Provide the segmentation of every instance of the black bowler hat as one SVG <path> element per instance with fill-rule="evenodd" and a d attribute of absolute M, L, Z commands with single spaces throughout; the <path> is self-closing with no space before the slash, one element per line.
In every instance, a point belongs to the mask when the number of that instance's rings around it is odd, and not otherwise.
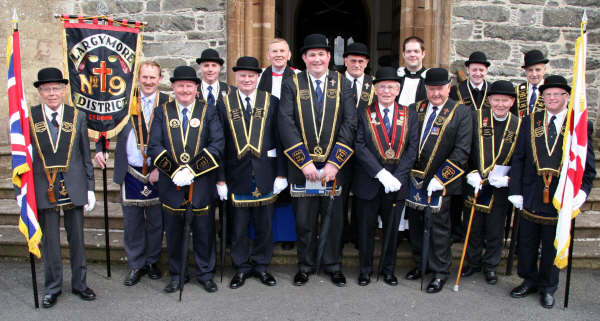
<path fill-rule="evenodd" d="M 324 49 L 328 51 L 330 51 L 330 47 L 328 44 L 327 39 L 324 35 L 320 34 L 310 34 L 304 38 L 304 44 L 302 48 L 301 49 L 301 54 L 304 54 L 307 50 L 312 49 Z"/>
<path fill-rule="evenodd" d="M 198 85 L 201 81 L 197 76 L 195 69 L 189 66 L 179 66 L 177 67 L 176 67 L 173 73 L 173 77 L 170 78 L 171 83 L 182 80 L 193 81 L 197 83 Z"/>
<path fill-rule="evenodd" d="M 244 56 L 237 59 L 236 66 L 233 66 L 232 69 L 235 72 L 241 70 L 245 70 L 254 71 L 258 73 L 262 73 L 262 69 L 259 67 L 259 63 L 257 59 L 253 57 L 248 56 Z"/>
<path fill-rule="evenodd" d="M 446 69 L 440 68 L 431 68 L 426 71 L 425 82 L 424 80 L 425 85 L 431 85 L 436 86 L 445 85 L 449 83 L 450 82 L 449 77 L 448 71 Z"/>
<path fill-rule="evenodd" d="M 512 83 L 508 81 L 504 80 L 498 80 L 490 85 L 488 93 L 488 97 L 489 96 L 497 94 L 510 96 L 514 98 L 516 98 L 516 91 Z"/>
<path fill-rule="evenodd" d="M 544 57 L 543 53 L 539 50 L 534 49 L 525 53 L 524 58 L 524 64 L 521 68 L 526 68 L 533 65 L 539 64 L 541 63 L 546 64 L 550 61 Z"/>
<path fill-rule="evenodd" d="M 343 55 L 344 58 L 350 55 L 364 56 L 368 59 L 370 59 L 368 48 L 365 44 L 357 42 L 348 45 Z"/>
<path fill-rule="evenodd" d="M 64 79 L 62 73 L 59 69 L 53 67 L 45 68 L 38 71 L 38 80 L 32 84 L 37 88 L 41 85 L 47 83 L 59 83 L 68 84 L 68 79 Z"/>
<path fill-rule="evenodd" d="M 568 92 L 570 95 L 571 89 L 571 88 L 568 84 L 566 79 L 563 77 L 559 75 L 550 75 L 544 80 L 544 84 L 539 87 L 540 94 L 541 93 L 543 93 L 546 89 L 551 88 L 561 88 Z"/>
<path fill-rule="evenodd" d="M 201 57 L 196 59 L 196 63 L 200 64 L 203 62 L 210 61 L 215 62 L 221 65 L 221 67 L 224 63 L 224 60 L 220 58 L 218 52 L 212 48 L 208 48 L 203 51 L 202 50 Z"/>
<path fill-rule="evenodd" d="M 472 63 L 476 63 L 486 65 L 484 66 L 488 67 L 490 66 L 490 62 L 488 62 L 485 53 L 479 51 L 475 51 L 470 55 L 468 60 L 464 63 L 467 67 Z"/>
<path fill-rule="evenodd" d="M 401 82 L 401 78 L 397 75 L 396 69 L 392 67 L 383 67 L 379 69 L 378 69 L 375 76 L 375 79 L 373 79 L 373 83 L 375 84 L 381 81 L 394 81 Z"/>

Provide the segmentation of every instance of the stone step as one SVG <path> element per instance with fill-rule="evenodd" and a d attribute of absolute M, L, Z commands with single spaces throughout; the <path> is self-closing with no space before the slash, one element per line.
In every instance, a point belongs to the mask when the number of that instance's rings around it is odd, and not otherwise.
<path fill-rule="evenodd" d="M 600 238 L 576 240 L 574 244 L 573 266 L 577 268 L 600 268 Z M 3 257 L 27 257 L 27 251 L 24 238 L 15 226 L 0 225 L 0 252 Z M 96 229 L 85 229 L 84 236 L 87 259 L 91 262 L 106 262 L 104 230 Z M 123 248 L 123 232 L 119 230 L 110 230 L 109 234 L 111 251 L 111 262 L 126 263 L 126 258 Z M 278 243 L 274 248 L 272 264 L 281 265 L 297 265 L 297 249 L 283 250 Z M 398 248 L 397 265 L 401 267 L 410 267 L 414 266 L 408 242 L 403 241 Z M 355 267 L 359 265 L 358 251 L 350 244 L 345 244 L 343 251 L 343 265 Z M 462 251 L 463 244 L 457 243 L 452 246 L 453 265 L 458 265 Z M 61 244 L 63 258 L 69 258 L 68 245 L 65 230 L 61 228 Z M 165 266 L 167 262 L 166 240 L 163 240 L 163 250 L 161 254 L 161 265 Z M 374 264 L 378 264 L 378 260 L 381 248 L 381 243 L 378 239 L 375 245 Z M 501 265 L 505 266 L 508 250 L 506 247 L 503 251 Z M 192 244 L 190 239 L 190 252 L 188 262 L 193 262 Z M 231 265 L 229 253 L 226 257 L 226 265 Z M 220 258 L 219 247 L 217 245 L 217 257 Z M 500 271 L 504 271 L 504 267 L 500 267 Z"/>
<path fill-rule="evenodd" d="M 0 199 L 14 199 L 14 191 L 12 183 L 10 177 L 9 179 L 7 174 L 5 179 L 0 179 Z M 112 178 L 107 180 L 108 200 L 109 202 L 118 203 L 120 202 L 120 186 L 112 182 Z M 102 178 L 95 177 L 95 193 L 97 202 L 103 202 L 103 185 Z"/>

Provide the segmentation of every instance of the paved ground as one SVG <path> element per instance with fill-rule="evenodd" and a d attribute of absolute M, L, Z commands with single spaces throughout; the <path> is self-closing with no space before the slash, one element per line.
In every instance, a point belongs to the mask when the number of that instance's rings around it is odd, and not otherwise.
<path fill-rule="evenodd" d="M 334 287 L 326 276 L 313 276 L 305 287 L 294 287 L 290 282 L 295 272 L 295 266 L 273 266 L 272 271 L 278 282 L 276 287 L 265 287 L 255 279 L 249 279 L 241 289 L 232 290 L 227 287 L 232 271 L 228 270 L 217 294 L 208 294 L 195 282 L 189 282 L 185 288 L 183 302 L 179 303 L 177 294 L 169 295 L 161 292 L 167 281 L 165 277 L 156 281 L 144 277 L 140 283 L 133 287 L 124 287 L 121 282 L 127 272 L 125 266 L 117 264 L 112 267 L 113 279 L 105 279 L 105 266 L 98 264 L 89 264 L 88 283 L 98 295 L 97 301 L 85 302 L 70 293 L 70 274 L 66 268 L 63 292 L 54 308 L 34 310 L 33 305 L 29 263 L 0 258 L 0 320 L 246 320 L 504 320 L 600 320 L 600 270 L 576 270 L 573 275 L 569 308 L 565 311 L 562 307 L 565 273 L 561 272 L 561 285 L 556 295 L 557 304 L 553 310 L 543 309 L 539 304 L 539 296 L 535 295 L 522 299 L 513 299 L 508 296 L 510 289 L 520 283 L 518 276 L 502 277 L 496 286 L 487 285 L 480 274 L 466 279 L 457 293 L 451 291 L 452 285 L 447 285 L 441 293 L 432 295 L 419 291 L 419 282 L 400 280 L 399 286 L 391 287 L 381 282 L 375 282 L 366 287 L 359 287 L 356 282 L 357 268 L 350 268 L 345 271 L 350 283 L 344 288 Z M 37 279 L 43 291 L 43 277 L 41 266 L 37 265 Z M 400 269 L 399 275 L 405 273 L 407 269 Z"/>

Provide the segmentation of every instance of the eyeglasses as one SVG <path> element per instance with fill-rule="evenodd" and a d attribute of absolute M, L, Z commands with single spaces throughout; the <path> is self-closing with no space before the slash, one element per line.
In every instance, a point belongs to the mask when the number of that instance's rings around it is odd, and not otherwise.
<path fill-rule="evenodd" d="M 551 98 L 556 97 L 554 98 L 559 98 L 561 96 L 567 95 L 567 93 L 543 93 L 543 97 Z"/>
<path fill-rule="evenodd" d="M 40 92 L 45 93 L 50 93 L 54 92 L 56 93 L 61 92 L 64 88 L 64 86 L 56 86 L 54 87 L 41 87 L 39 88 Z"/>
<path fill-rule="evenodd" d="M 374 87 L 378 90 L 383 91 L 392 91 L 398 88 L 398 85 L 377 85 Z"/>

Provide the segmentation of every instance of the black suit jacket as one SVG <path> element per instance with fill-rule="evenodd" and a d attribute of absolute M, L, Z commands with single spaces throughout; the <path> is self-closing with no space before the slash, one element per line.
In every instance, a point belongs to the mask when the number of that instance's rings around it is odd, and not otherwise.
<path fill-rule="evenodd" d="M 224 147 L 223 129 L 215 108 L 212 108 L 206 103 L 206 113 L 204 122 L 204 126 L 200 134 L 199 152 L 205 147 L 215 159 L 217 163 L 221 167 Z M 166 122 L 164 113 L 160 106 L 154 110 L 154 119 L 152 123 L 148 148 L 148 154 L 153 161 L 159 154 L 165 150 L 171 154 L 171 144 L 168 137 L 169 126 Z M 212 170 L 199 176 L 194 179 L 194 190 L 192 203 L 195 208 L 203 208 L 211 204 L 216 196 L 216 186 L 217 170 Z M 172 208 L 179 208 L 187 197 L 184 188 L 177 190 L 171 178 L 161 171 L 159 171 L 158 191 L 161 202 Z M 200 100 L 196 100 L 196 104 L 195 108 L 205 108 L 205 104 Z M 177 108 L 175 100 L 166 104 L 166 108 Z M 192 160 L 195 155 L 191 155 Z"/>
<path fill-rule="evenodd" d="M 397 195 L 398 199 L 404 199 L 408 197 L 409 193 L 409 175 L 417 155 L 419 140 L 419 136 L 417 115 L 414 109 L 410 110 L 406 126 L 405 146 L 399 162 L 395 164 L 383 164 L 378 156 L 378 151 L 373 139 L 370 127 L 370 121 L 367 117 L 363 109 L 358 111 L 358 124 L 357 135 L 355 143 L 355 153 L 353 185 L 352 190 L 355 195 L 360 198 L 370 200 L 374 198 L 383 187 L 379 181 L 375 176 L 380 170 L 384 168 L 391 173 L 400 181 L 402 185 Z"/>
<path fill-rule="evenodd" d="M 550 187 L 550 203 L 546 204 L 543 203 L 543 190 L 545 186 L 542 176 L 538 175 L 535 163 L 533 157 L 533 151 L 531 144 L 530 115 L 523 118 L 516 148 L 512 160 L 512 166 L 510 172 L 509 191 L 509 195 L 523 195 L 523 208 L 542 216 L 556 217 L 557 213 L 552 203 L 552 198 L 556 190 L 559 180 L 557 177 L 553 177 Z M 585 168 L 581 188 L 589 196 L 596 175 L 595 162 L 595 158 L 593 150 L 593 125 L 591 121 L 588 121 L 588 142 Z"/>
<path fill-rule="evenodd" d="M 302 141 L 300 122 L 296 99 L 297 91 L 292 76 L 283 80 L 282 86 L 281 99 L 279 104 L 278 121 L 278 126 L 281 140 L 284 150 Z M 339 142 L 353 148 L 356 131 L 356 110 L 350 82 L 346 78 L 342 76 L 342 84 L 340 106 L 337 116 L 337 125 L 335 129 L 334 142 Z M 288 161 L 288 180 L 290 184 L 305 184 L 306 180 L 300 169 L 291 162 Z M 350 176 L 351 169 L 344 165 L 337 174 L 338 185 L 344 184 L 350 181 Z M 328 82 L 331 76 L 337 73 L 329 71 Z M 314 101 L 316 101 L 316 96 L 312 89 L 311 91 Z M 324 163 L 315 164 L 319 169 Z M 333 112 L 330 107 L 327 112 Z M 318 115 L 316 119 L 320 119 L 320 115 Z"/>
<path fill-rule="evenodd" d="M 93 191 L 95 187 L 94 172 L 90 157 L 90 146 L 87 128 L 87 118 L 85 112 L 79 111 L 77 117 L 77 124 L 74 132 L 75 138 L 72 147 L 68 171 L 63 173 L 66 189 L 73 205 L 78 206 L 86 205 L 88 201 L 87 196 L 87 191 Z M 50 204 L 48 197 L 48 181 L 44 171 L 43 163 L 38 150 L 33 135 L 31 131 L 30 136 L 33 148 L 33 157 L 32 161 L 35 186 L 37 208 L 42 209 L 53 208 L 57 204 Z M 59 144 L 67 144 L 70 142 L 60 140 Z M 30 108 L 42 108 L 41 104 Z M 56 180 L 55 187 L 59 183 Z"/>
<path fill-rule="evenodd" d="M 128 169 L 127 148 L 127 141 L 132 128 L 130 120 L 123 129 L 119 133 L 117 136 L 117 143 L 115 149 L 114 161 L 113 178 L 113 182 L 120 185 L 122 184 L 126 175 Z M 159 99 L 157 106 L 160 107 L 164 103 L 169 102 L 169 95 L 164 93 L 159 93 L 158 99 Z M 96 153 L 101 152 L 102 150 L 102 143 L 100 140 L 96 142 Z M 150 165 L 149 167 L 150 171 L 154 165 Z"/>
<path fill-rule="evenodd" d="M 250 152 L 246 153 L 241 159 L 238 159 L 236 148 L 232 131 L 226 112 L 226 107 L 222 101 L 218 102 L 217 109 L 224 123 L 223 127 L 225 140 L 224 166 L 219 167 L 219 180 L 225 180 L 231 193 L 240 194 L 251 194 L 252 177 L 255 177 L 257 187 L 262 194 L 267 194 L 272 192 L 274 180 L 278 176 L 286 177 L 286 161 L 283 156 L 276 124 L 278 103 L 280 101 L 275 97 L 271 95 L 269 110 L 266 116 L 266 120 L 263 137 L 262 148 L 260 158 Z M 267 152 L 271 150 L 276 150 L 276 157 L 269 157 Z"/>
<path fill-rule="evenodd" d="M 443 134 L 442 140 L 434 156 L 431 150 L 422 149 L 418 155 L 415 163 L 414 168 L 420 170 L 424 169 L 428 161 L 431 159 L 431 163 L 429 171 L 425 174 L 423 188 L 426 189 L 430 181 L 446 160 L 450 160 L 463 170 L 467 168 L 471 149 L 472 137 L 472 121 L 471 108 L 461 104 L 459 104 L 455 109 L 453 117 L 449 122 Z M 446 191 L 446 195 L 456 195 L 462 193 L 463 176 L 457 179 L 445 186 Z M 449 98 L 442 108 L 454 106 L 457 102 Z M 420 142 L 421 136 L 421 131 L 427 120 L 425 118 L 420 125 L 418 130 Z M 411 110 L 416 112 L 418 103 L 410 105 Z M 440 112 L 438 110 L 438 118 Z"/>

